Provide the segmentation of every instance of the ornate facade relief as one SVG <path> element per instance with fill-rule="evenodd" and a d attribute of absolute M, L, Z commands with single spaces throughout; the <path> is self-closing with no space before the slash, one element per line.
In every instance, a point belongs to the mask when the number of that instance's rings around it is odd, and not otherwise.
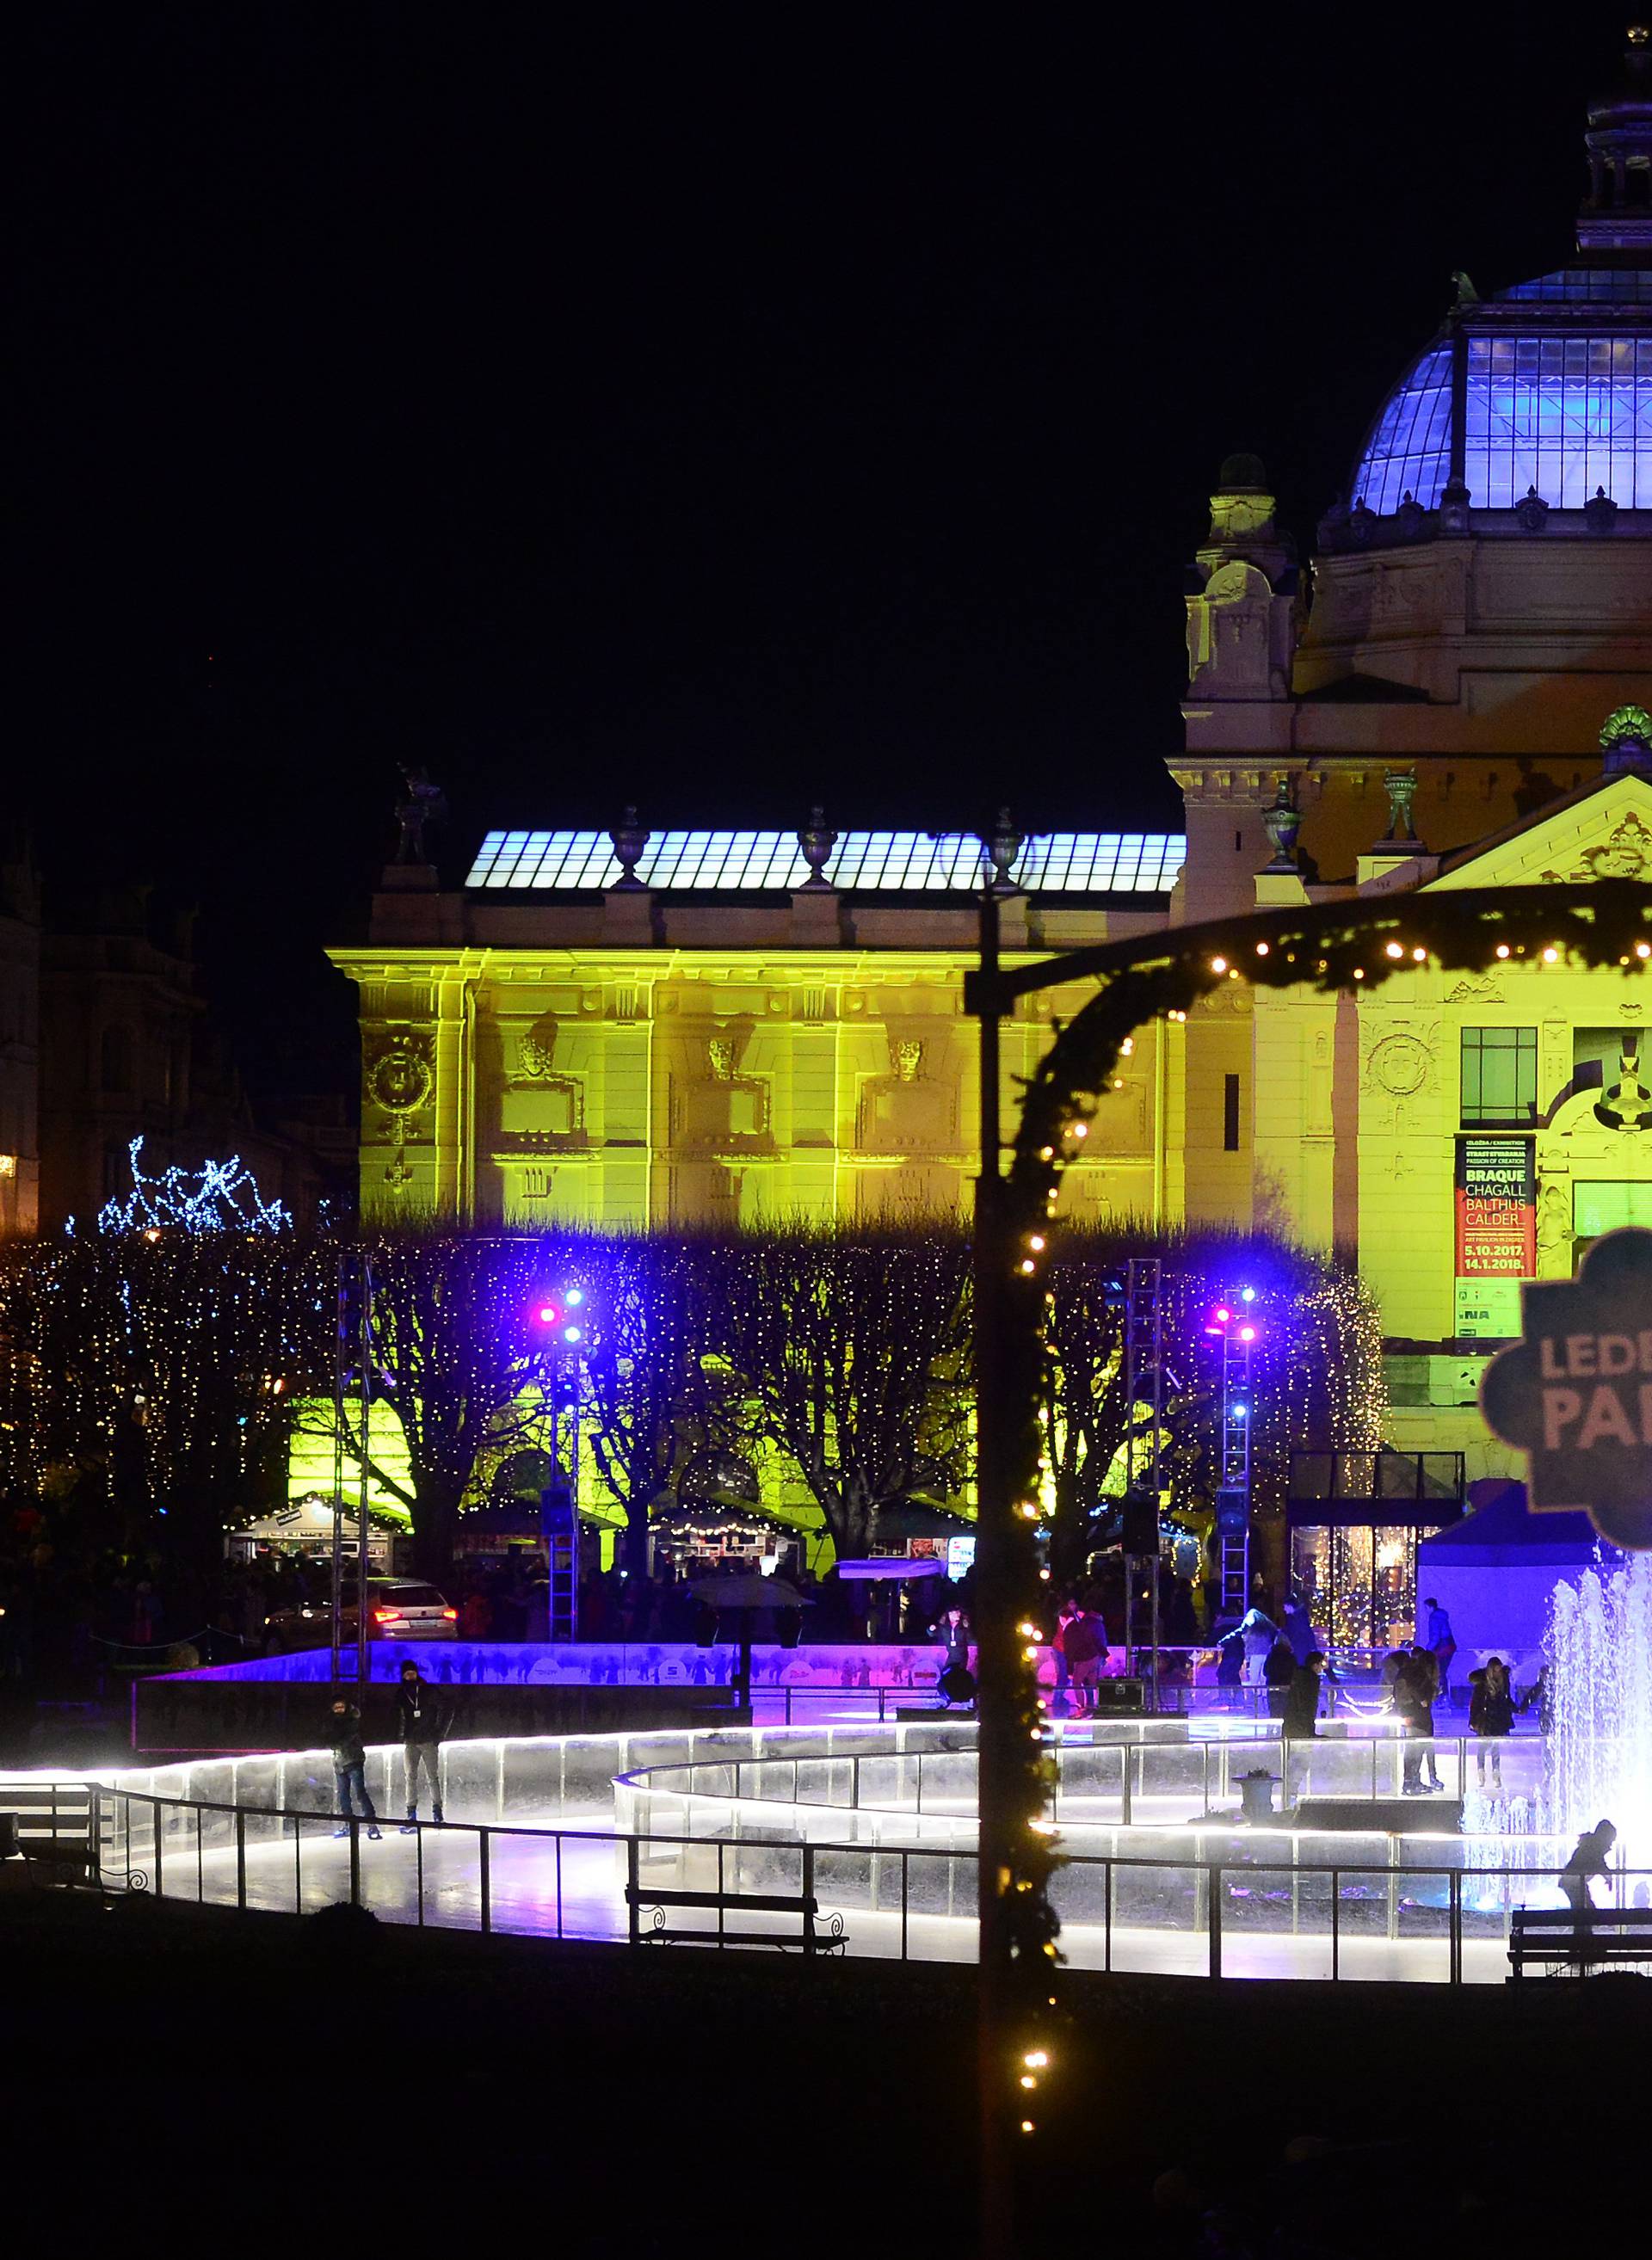
<path fill-rule="evenodd" d="M 1446 992 L 1445 1002 L 1450 1005 L 1502 1005 L 1505 1000 L 1505 990 L 1499 981 L 1491 975 L 1464 975 Z"/>
<path fill-rule="evenodd" d="M 887 1030 L 887 1071 L 863 1078 L 858 1105 L 855 1140 L 858 1149 L 869 1154 L 921 1154 L 954 1149 L 959 1136 L 957 1083 L 933 1072 L 934 1055 L 944 1048 L 932 1038 L 911 1033 L 909 1024 Z"/>
<path fill-rule="evenodd" d="M 377 1143 L 390 1145 L 394 1149 L 385 1169 L 385 1183 L 399 1190 L 411 1183 L 413 1172 L 405 1157 L 408 1145 L 428 1139 L 430 1127 L 418 1120 L 432 1106 L 435 1091 L 434 1039 L 433 1031 L 406 1027 L 386 1030 L 382 1039 L 368 1047 L 364 1061 L 364 1089 L 370 1118 L 376 1112 Z"/>
<path fill-rule="evenodd" d="M 1384 1035 L 1370 1048 L 1365 1062 L 1365 1087 L 1398 1099 L 1436 1086 L 1437 1065 L 1434 1047 L 1420 1035 L 1402 1029 Z"/>
<path fill-rule="evenodd" d="M 1583 852 L 1573 861 L 1542 871 L 1541 882 L 1556 883 L 1614 877 L 1643 880 L 1652 877 L 1652 830 L 1636 812 L 1630 810 L 1600 845 Z"/>
<path fill-rule="evenodd" d="M 501 1098 L 499 1126 L 501 1143 L 506 1149 L 518 1151 L 583 1141 L 585 1134 L 585 1076 L 559 1070 L 558 1052 L 568 1041 L 555 1012 L 547 1012 L 514 1035 L 514 1057 Z M 574 1039 L 576 1050 L 586 1040 L 577 1035 Z"/>
<path fill-rule="evenodd" d="M 1200 697 L 1271 699 L 1289 695 L 1289 671 L 1294 640 L 1294 601 L 1277 594 L 1261 569 L 1236 557 L 1216 565 L 1201 591 L 1186 598 L 1190 686 Z"/>
<path fill-rule="evenodd" d="M 686 1072 L 673 1078 L 671 1105 L 672 1132 L 690 1151 L 702 1154 L 741 1151 L 770 1139 L 772 1127 L 772 1077 L 744 1071 L 754 1033 L 752 1021 L 745 1019 L 717 1022 L 711 1031 L 690 1039 Z M 723 1187 L 719 1198 L 737 1198 Z"/>

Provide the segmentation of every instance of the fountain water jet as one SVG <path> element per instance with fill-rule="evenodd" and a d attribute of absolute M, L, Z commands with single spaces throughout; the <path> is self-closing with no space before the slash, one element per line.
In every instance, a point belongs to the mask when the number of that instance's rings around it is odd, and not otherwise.
<path fill-rule="evenodd" d="M 1621 1567 L 1590 1570 L 1573 1585 L 1563 1583 L 1555 1589 L 1545 1645 L 1553 1718 L 1543 1825 L 1559 1836 L 1571 1836 L 1608 1817 L 1616 1823 L 1627 1865 L 1652 1864 L 1652 1556 L 1641 1552 L 1626 1557 Z"/>

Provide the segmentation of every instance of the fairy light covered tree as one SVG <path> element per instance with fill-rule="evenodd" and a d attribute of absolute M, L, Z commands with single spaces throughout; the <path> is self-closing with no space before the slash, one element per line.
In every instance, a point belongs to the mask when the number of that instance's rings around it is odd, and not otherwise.
<path fill-rule="evenodd" d="M 676 1473 L 688 1431 L 703 1423 L 711 1395 L 701 1360 L 707 1336 L 704 1268 L 697 1248 L 681 1243 L 631 1240 L 609 1243 L 588 1257 L 581 1271 L 601 1320 L 584 1366 L 582 1403 L 592 1457 L 604 1484 L 626 1513 L 626 1563 L 632 1576 L 647 1573 L 648 1510 Z"/>
<path fill-rule="evenodd" d="M 749 1389 L 755 1425 L 795 1461 L 842 1557 L 863 1556 L 875 1544 L 880 1509 L 910 1491 L 931 1461 L 955 1472 L 961 1463 L 968 1406 L 968 1248 L 960 1236 L 939 1231 L 861 1235 L 800 1231 L 775 1233 L 705 1249 L 709 1339 Z"/>
<path fill-rule="evenodd" d="M 1043 1327 L 1047 1383 L 1045 1457 L 1054 1496 L 1048 1561 L 1057 1584 L 1076 1575 L 1103 1535 L 1105 1514 L 1124 1491 L 1121 1453 L 1134 1425 L 1171 1512 L 1198 1520 L 1214 1509 L 1219 1388 L 1205 1325 L 1212 1305 L 1248 1282 L 1255 1294 L 1253 1498 L 1264 1520 L 1282 1510 L 1290 1451 L 1312 1446 L 1375 1447 L 1385 1399 L 1377 1313 L 1357 1278 L 1342 1268 L 1268 1234 L 1087 1230 L 1062 1234 L 1048 1267 Z M 1151 1409 L 1126 1405 L 1122 1281 L 1130 1259 L 1154 1255 L 1162 1265 L 1160 1304 L 1165 1374 L 1162 1434 L 1154 1445 L 1141 1433 Z"/>
<path fill-rule="evenodd" d="M 414 1556 L 421 1576 L 440 1579 L 451 1566 L 461 1504 L 480 1455 L 544 1447 L 547 1430 L 546 1401 L 555 1345 L 536 1316 L 555 1261 L 537 1240 L 387 1235 L 365 1245 L 373 1282 L 367 1327 L 375 1394 L 387 1397 L 397 1414 L 407 1448 L 406 1477 L 380 1463 L 361 1435 L 359 1399 L 348 1393 L 343 1400 L 344 1450 L 353 1464 L 366 1461 L 369 1480 L 405 1506 L 411 1520 Z M 312 1262 L 331 1341 L 338 1256 L 322 1249 Z M 331 1436 L 334 1408 L 330 1399 L 310 1418 L 325 1420 Z"/>
<path fill-rule="evenodd" d="M 225 1519 L 279 1484 L 292 1398 L 316 1348 L 300 1265 L 288 1245 L 266 1234 L 202 1233 L 152 1227 L 39 1245 L 6 1267 L 5 1438 L 8 1482 L 38 1489 L 49 1466 L 102 1469 L 109 1499 L 125 1513 L 164 1517 L 173 1570 L 204 1581 L 218 1562 Z"/>
<path fill-rule="evenodd" d="M 990 2070 L 983 2085 L 983 2157 L 1002 2161 L 1005 2134 L 1035 2135 L 1042 2123 L 1041 2099 L 1055 2062 L 1046 1988 L 1060 1953 L 1049 1885 L 1055 1868 L 1033 1625 L 1045 1601 L 1033 1531 L 1047 1434 L 1044 1321 L 1062 1173 L 1077 1157 L 1136 1029 L 1161 1017 L 1182 1021 L 1212 991 L 1229 983 L 1361 994 L 1420 965 L 1476 971 L 1500 964 L 1571 962 L 1638 975 L 1652 966 L 1652 887 L 1614 879 L 1520 889 L 1436 891 L 1298 905 L 1076 951 L 1032 968 L 988 964 L 973 978 L 973 1009 L 993 1025 L 1028 990 L 1088 977 L 1099 991 L 1057 1033 L 1026 1082 L 1011 1167 L 977 1223 L 977 1331 L 991 1359 L 991 1404 L 981 1406 L 982 1516 L 990 1526 L 994 1576 L 983 1611 L 980 1727 L 983 2047 Z M 1362 1308 L 1344 1299 L 1350 1341 L 1370 1338 Z M 1365 1419 L 1374 1401 L 1371 1379 L 1355 1384 L 1354 1419 Z M 1330 1291 L 1318 1321 L 1329 1324 L 1335 1298 L 1356 1292 L 1346 1284 Z M 1317 1384 L 1292 1376 L 1296 1391 Z"/>

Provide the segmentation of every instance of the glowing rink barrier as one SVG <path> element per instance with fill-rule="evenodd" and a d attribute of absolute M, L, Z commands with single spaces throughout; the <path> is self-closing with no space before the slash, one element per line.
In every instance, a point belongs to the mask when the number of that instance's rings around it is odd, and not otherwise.
<path fill-rule="evenodd" d="M 177 1764 L 99 1777 L 96 1818 L 97 1863 L 105 1885 L 223 1906 L 295 1913 L 353 1898 L 388 1921 L 601 1941 L 650 1935 L 649 1890 L 737 1896 L 800 1894 L 806 1873 L 823 1918 L 841 1917 L 850 1954 L 968 1962 L 976 1955 L 976 1782 L 972 1727 L 940 1717 L 934 1721 L 453 1741 L 441 1753 L 446 1826 L 400 1834 L 405 1790 L 400 1749 L 372 1749 L 366 1775 L 384 1835 L 335 1832 L 331 1761 L 321 1750 Z M 1530 1829 L 1545 1794 L 1543 1741 L 1527 1734 L 1500 1745 L 1501 1782 L 1480 1788 L 1476 1744 L 1442 1736 L 1431 1745 L 1446 1787 L 1434 1811 L 1420 1799 L 1392 1827 L 1241 1826 L 1242 1776 L 1265 1774 L 1271 1799 L 1386 1806 L 1403 1788 L 1405 1746 L 1381 1728 L 1290 1745 L 1248 1725 L 1206 1734 L 1183 1720 L 1146 1719 L 1069 1725 L 1060 1731 L 1055 1820 L 1065 1859 L 1055 1883 L 1063 1952 L 1076 1968 L 1190 1974 L 1500 1983 L 1511 1907 L 1560 1905 L 1555 1876 L 1570 1845 Z M 783 1915 L 740 1914 L 728 1927 L 797 1936 Z M 716 1933 L 719 1913 L 672 1907 L 672 1926 Z M 1613 1896 L 1628 1906 L 1641 1881 L 1634 1868 L 1613 1877 Z M 1462 1799 L 1464 1834 L 1444 1828 L 1438 1806 Z"/>

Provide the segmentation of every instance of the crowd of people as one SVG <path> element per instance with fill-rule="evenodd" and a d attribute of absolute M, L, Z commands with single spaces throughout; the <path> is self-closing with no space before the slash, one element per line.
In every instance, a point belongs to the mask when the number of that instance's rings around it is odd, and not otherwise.
<path fill-rule="evenodd" d="M 330 1604 L 332 1569 L 327 1556 L 273 1548 L 244 1561 L 225 1561 L 191 1579 L 167 1571 L 160 1552 L 61 1556 L 44 1527 L 17 1517 L 10 1546 L 0 1551 L 0 1687 L 46 1698 L 90 1693 L 113 1677 L 150 1666 L 241 1660 L 294 1643 L 277 1626 Z M 1241 1620 L 1223 1630 L 1204 1622 L 1193 1585 L 1162 1564 L 1157 1609 L 1162 1687 L 1190 1677 L 1213 1654 L 1218 1686 L 1253 1688 L 1292 1738 L 1311 1736 L 1338 1677 L 1298 1598 L 1291 1594 L 1277 1610 L 1260 1582 Z M 1449 1678 L 1456 1646 L 1447 1612 L 1426 1598 L 1417 1643 L 1391 1652 L 1381 1667 L 1381 1687 L 1405 1727 L 1405 1793 L 1425 1796 L 1441 1786 L 1429 1747 L 1440 1709 L 1464 1691 L 1479 1783 L 1501 1789 L 1501 1746 L 1526 1711 L 1546 1733 L 1550 1723 L 1545 1677 L 1519 1693 L 1505 1660 L 1490 1656 L 1454 1691 Z M 971 1577 L 850 1583 L 831 1570 L 819 1577 L 790 1556 L 778 1565 L 797 1603 L 756 1612 L 748 1627 L 755 1641 L 828 1645 L 876 1640 L 946 1646 L 948 1668 L 969 1670 Z M 705 1562 L 673 1563 L 662 1549 L 650 1575 L 588 1567 L 579 1586 L 578 1638 L 597 1643 L 704 1642 L 717 1636 L 717 1614 L 694 1590 L 711 1572 Z M 1122 1563 L 1108 1563 L 1061 1601 L 1047 1641 L 1054 1654 L 1058 1715 L 1094 1712 L 1105 1677 L 1127 1669 Z M 537 1550 L 519 1548 L 503 1556 L 461 1558 L 443 1587 L 461 1640 L 481 1643 L 546 1639 L 547 1584 Z M 1152 1613 L 1148 1594 L 1138 1589 L 1131 1613 L 1134 1648 L 1147 1645 Z"/>

